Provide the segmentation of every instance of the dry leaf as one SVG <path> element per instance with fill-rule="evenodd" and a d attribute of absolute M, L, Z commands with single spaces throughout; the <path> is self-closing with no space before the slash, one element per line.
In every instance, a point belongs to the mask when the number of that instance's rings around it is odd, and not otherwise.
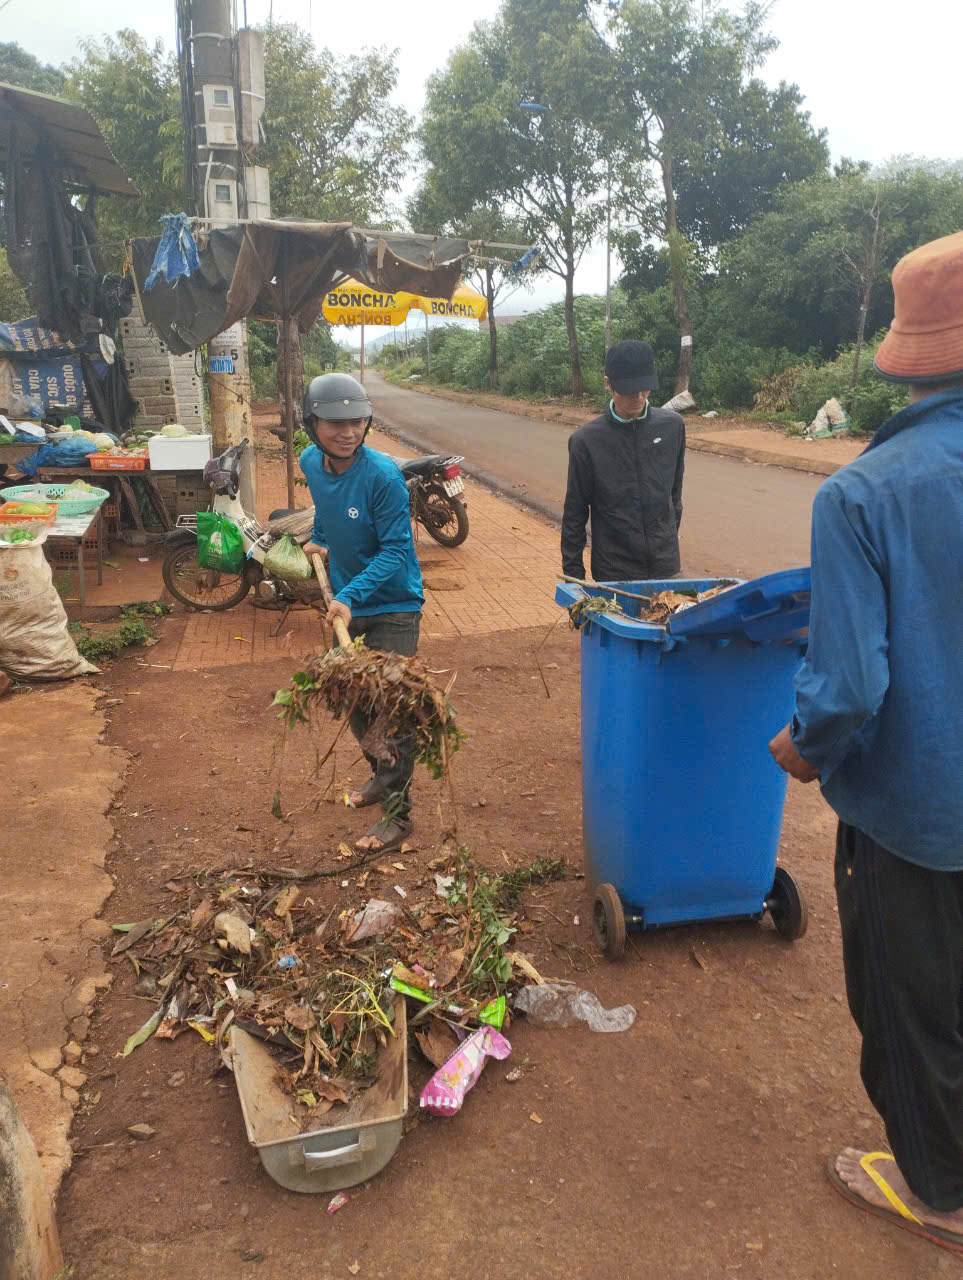
<path fill-rule="evenodd" d="M 338 848 L 338 859 L 352 858 L 354 855 L 350 847 L 345 842 L 340 842 Z"/>
<path fill-rule="evenodd" d="M 226 938 L 228 945 L 245 955 L 250 955 L 251 949 L 250 927 L 236 914 L 227 911 L 219 913 L 215 918 L 214 923 L 215 930 Z"/>
<path fill-rule="evenodd" d="M 535 1111 L 530 1114 L 529 1120 L 539 1125 L 543 1123 L 542 1119 Z"/>
<path fill-rule="evenodd" d="M 404 871 L 406 866 L 400 862 L 395 862 L 391 864 L 393 868 L 397 870 Z"/>
<path fill-rule="evenodd" d="M 315 1091 L 321 1099 L 334 1103 L 342 1103 L 348 1105 L 349 1097 L 347 1093 L 333 1081 L 321 1078 L 315 1086 Z"/>
<path fill-rule="evenodd" d="M 448 1024 L 440 1019 L 434 1017 L 426 1030 L 415 1030 L 415 1037 L 422 1052 L 431 1064 L 440 1069 L 457 1050 L 459 1042 Z"/>
<path fill-rule="evenodd" d="M 136 924 L 118 941 L 111 952 L 111 957 L 116 956 L 124 952 L 131 946 L 142 939 L 153 927 L 153 920 L 147 920 Z"/>
<path fill-rule="evenodd" d="M 414 986 L 421 990 L 428 991 L 431 989 L 430 981 L 428 977 L 416 973 L 402 964 L 398 963 L 394 967 L 392 971 L 394 976 L 402 982 L 410 986 Z"/>
<path fill-rule="evenodd" d="M 360 1268 L 360 1264 L 356 1261 L 348 1265 L 348 1270 L 351 1274 L 355 1276 L 359 1274 Z"/>
<path fill-rule="evenodd" d="M 289 914 L 292 907 L 299 894 L 300 890 L 296 884 L 292 884 L 283 890 L 279 896 L 274 907 L 274 915 L 280 919 Z"/>
<path fill-rule="evenodd" d="M 464 948 L 459 948 L 441 956 L 433 969 L 433 975 L 438 988 L 446 988 L 458 974 L 464 961 Z"/>
<path fill-rule="evenodd" d="M 214 909 L 209 899 L 204 898 L 194 910 L 191 916 L 190 925 L 191 931 L 195 933 L 199 932 L 213 917 L 214 913 Z"/>
<path fill-rule="evenodd" d="M 284 1019 L 292 1026 L 303 1031 L 309 1031 L 317 1025 L 317 1017 L 311 1010 L 291 1002 L 284 1010 Z"/>

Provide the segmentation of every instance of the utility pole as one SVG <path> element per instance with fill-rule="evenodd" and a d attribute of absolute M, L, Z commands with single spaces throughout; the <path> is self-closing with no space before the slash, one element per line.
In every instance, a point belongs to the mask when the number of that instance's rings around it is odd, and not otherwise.
<path fill-rule="evenodd" d="M 607 353 L 611 345 L 611 159 L 608 159 L 606 171 L 606 281 L 605 304 L 605 327 L 604 336 L 605 352 Z"/>
<path fill-rule="evenodd" d="M 187 144 L 190 149 L 188 200 L 204 229 L 233 226 L 241 219 L 271 216 L 267 169 L 250 164 L 249 154 L 260 145 L 264 95 L 264 61 L 263 34 L 249 29 L 234 33 L 232 0 L 176 0 L 182 93 Z M 215 452 L 252 436 L 251 389 L 245 321 L 241 321 L 208 342 L 211 424 Z M 242 470 L 242 498 L 250 511 L 254 505 L 254 450 L 245 453 Z"/>

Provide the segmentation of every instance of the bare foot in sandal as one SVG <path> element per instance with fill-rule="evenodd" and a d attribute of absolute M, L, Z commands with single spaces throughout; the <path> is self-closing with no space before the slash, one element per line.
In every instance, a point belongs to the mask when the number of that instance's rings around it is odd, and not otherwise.
<path fill-rule="evenodd" d="M 411 832 L 412 824 L 407 819 L 382 817 L 367 834 L 355 842 L 355 849 L 361 852 L 380 852 L 387 853 L 399 848 Z"/>
<path fill-rule="evenodd" d="M 887 1153 L 869 1153 L 846 1147 L 835 1159 L 833 1166 L 839 1182 L 852 1201 L 886 1217 L 892 1216 L 894 1224 L 927 1236 L 926 1227 L 936 1228 L 937 1234 L 928 1238 L 954 1249 L 963 1250 L 963 1208 L 949 1213 L 931 1209 L 912 1192 L 892 1156 Z M 874 1179 L 867 1166 L 876 1172 L 878 1180 Z M 891 1194 L 887 1196 L 884 1185 Z"/>

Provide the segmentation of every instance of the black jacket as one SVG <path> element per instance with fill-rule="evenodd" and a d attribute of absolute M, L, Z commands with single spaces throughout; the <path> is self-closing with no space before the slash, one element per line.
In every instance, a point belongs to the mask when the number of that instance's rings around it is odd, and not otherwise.
<path fill-rule="evenodd" d="M 682 489 L 685 449 L 684 420 L 674 411 L 650 406 L 645 419 L 620 424 L 609 411 L 577 429 L 569 438 L 569 468 L 561 537 L 563 573 L 584 579 L 583 552 L 586 542 L 586 522 L 591 512 L 591 572 L 595 581 L 628 581 L 671 577 L 680 570 L 678 530 L 682 514 Z"/>

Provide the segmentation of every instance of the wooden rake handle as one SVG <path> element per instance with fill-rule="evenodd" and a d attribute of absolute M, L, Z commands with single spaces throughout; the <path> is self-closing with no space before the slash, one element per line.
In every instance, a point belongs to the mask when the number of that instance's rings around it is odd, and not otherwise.
<path fill-rule="evenodd" d="M 318 553 L 313 553 L 311 558 L 315 574 L 319 583 L 325 605 L 330 608 L 333 600 L 333 595 L 330 582 L 321 557 Z M 340 647 L 347 647 L 352 643 L 347 627 L 341 617 L 335 617 L 333 624 L 334 634 Z"/>

